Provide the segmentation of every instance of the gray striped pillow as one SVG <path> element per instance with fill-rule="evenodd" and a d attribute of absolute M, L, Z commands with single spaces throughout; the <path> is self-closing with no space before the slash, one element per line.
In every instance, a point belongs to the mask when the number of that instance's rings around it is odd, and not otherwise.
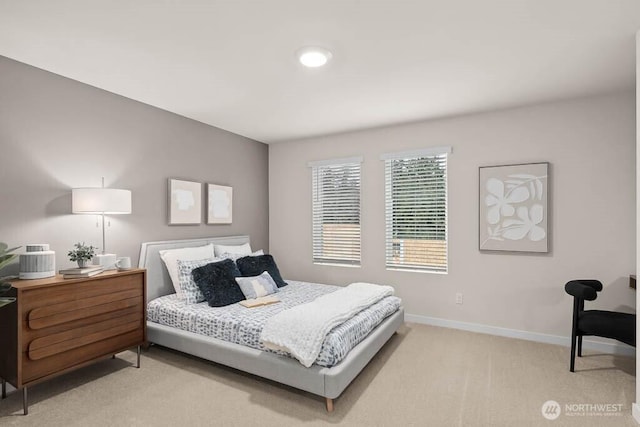
<path fill-rule="evenodd" d="M 206 258 L 208 259 L 194 260 L 177 260 L 178 270 L 178 282 L 181 292 L 180 299 L 184 301 L 187 304 L 193 304 L 205 301 L 205 296 L 198 287 L 193 279 L 192 274 L 193 269 L 206 265 L 210 263 L 220 261 L 218 258 Z"/>

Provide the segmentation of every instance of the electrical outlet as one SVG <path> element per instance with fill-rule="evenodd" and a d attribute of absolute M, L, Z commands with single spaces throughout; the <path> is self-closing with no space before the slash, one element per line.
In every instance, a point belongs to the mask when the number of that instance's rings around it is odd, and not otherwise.
<path fill-rule="evenodd" d="M 456 293 L 456 304 L 462 305 L 463 303 L 463 294 L 461 292 L 457 292 L 459 293 Z"/>

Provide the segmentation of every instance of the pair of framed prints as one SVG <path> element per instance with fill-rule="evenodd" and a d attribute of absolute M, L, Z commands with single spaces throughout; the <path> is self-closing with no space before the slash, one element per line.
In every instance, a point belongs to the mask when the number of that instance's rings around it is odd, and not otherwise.
<path fill-rule="evenodd" d="M 203 184 L 199 182 L 188 181 L 176 179 L 168 179 L 168 221 L 169 225 L 193 225 L 202 223 L 202 190 Z M 206 184 L 206 189 L 207 215 L 206 224 L 232 224 L 233 187 L 214 184 Z"/>

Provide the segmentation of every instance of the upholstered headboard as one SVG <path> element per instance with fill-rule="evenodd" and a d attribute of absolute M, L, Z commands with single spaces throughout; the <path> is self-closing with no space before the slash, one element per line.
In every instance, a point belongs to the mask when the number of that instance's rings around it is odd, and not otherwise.
<path fill-rule="evenodd" d="M 149 242 L 142 243 L 139 260 L 139 268 L 145 268 L 147 271 L 147 302 L 161 296 L 170 294 L 175 292 L 174 288 L 167 270 L 159 254 L 160 250 L 202 246 L 211 243 L 218 245 L 239 245 L 250 242 L 249 236 L 230 236 L 226 237 L 217 237 Z"/>

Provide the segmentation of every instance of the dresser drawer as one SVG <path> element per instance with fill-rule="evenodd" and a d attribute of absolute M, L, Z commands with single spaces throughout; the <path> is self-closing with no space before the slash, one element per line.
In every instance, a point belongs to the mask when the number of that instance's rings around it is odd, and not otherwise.
<path fill-rule="evenodd" d="M 37 308 L 46 307 L 62 303 L 70 303 L 85 300 L 93 297 L 97 297 L 129 290 L 138 290 L 142 295 L 143 289 L 143 284 L 142 273 L 125 276 L 107 276 L 103 277 L 97 276 L 88 280 L 72 280 L 64 281 L 54 286 L 36 288 L 23 290 L 21 297 L 21 302 L 24 314 L 28 314 L 32 310 Z"/>
<path fill-rule="evenodd" d="M 51 374 L 60 372 L 85 362 L 141 344 L 143 340 L 143 333 L 142 326 L 140 323 L 137 330 L 132 331 L 85 345 L 60 353 L 55 354 L 38 360 L 31 360 L 26 353 L 23 354 L 22 371 L 22 383 L 27 384 L 31 382 L 47 376 Z"/>

